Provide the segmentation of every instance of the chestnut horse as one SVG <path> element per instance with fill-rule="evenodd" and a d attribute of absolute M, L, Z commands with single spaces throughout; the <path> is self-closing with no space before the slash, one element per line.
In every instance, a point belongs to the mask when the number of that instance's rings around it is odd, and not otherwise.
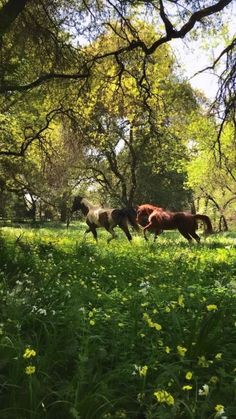
<path fill-rule="evenodd" d="M 198 242 L 200 242 L 200 237 L 195 233 L 198 227 L 197 220 L 202 221 L 204 224 L 205 234 L 211 234 L 213 231 L 211 221 L 207 215 L 196 214 L 194 215 L 190 213 L 184 212 L 173 212 L 167 211 L 162 208 L 147 204 L 137 207 L 137 221 L 143 228 L 144 236 L 147 241 L 146 232 L 149 231 L 154 231 L 154 240 L 156 239 L 157 235 L 161 234 L 163 230 L 167 230 L 178 229 L 181 234 L 190 242 L 194 239 Z"/>
<path fill-rule="evenodd" d="M 129 231 L 128 227 L 128 223 L 137 231 L 139 231 L 139 227 L 136 218 L 136 211 L 132 208 L 125 208 L 121 209 L 113 208 L 103 208 L 98 205 L 94 205 L 84 198 L 80 196 L 75 196 L 73 202 L 72 207 L 70 211 L 71 214 L 76 211 L 80 210 L 85 215 L 88 228 L 85 232 L 85 234 L 91 232 L 97 242 L 97 228 L 102 227 L 106 229 L 112 236 L 108 241 L 109 242 L 116 237 L 114 230 L 115 227 L 118 226 L 123 230 L 128 240 L 131 241 L 132 237 Z M 67 224 L 69 226 L 69 218 Z"/>

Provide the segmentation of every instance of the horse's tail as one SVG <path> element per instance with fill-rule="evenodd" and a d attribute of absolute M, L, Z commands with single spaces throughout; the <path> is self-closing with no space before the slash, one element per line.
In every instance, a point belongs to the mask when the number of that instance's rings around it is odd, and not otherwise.
<path fill-rule="evenodd" d="M 212 234 L 213 232 L 212 224 L 209 217 L 205 215 L 197 214 L 193 216 L 196 220 L 200 220 L 203 221 L 204 224 L 205 234 Z M 206 225 L 206 229 L 205 227 Z"/>
<path fill-rule="evenodd" d="M 119 210 L 122 215 L 127 218 L 127 219 L 130 224 L 137 232 L 140 231 L 140 228 L 136 220 L 137 216 L 136 210 L 132 207 L 128 207 Z"/>

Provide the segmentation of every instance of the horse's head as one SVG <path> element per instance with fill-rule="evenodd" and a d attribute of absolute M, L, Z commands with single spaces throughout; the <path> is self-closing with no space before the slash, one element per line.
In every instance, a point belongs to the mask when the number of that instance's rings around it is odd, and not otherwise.
<path fill-rule="evenodd" d="M 73 201 L 71 211 L 72 213 L 78 210 L 81 210 L 82 208 L 82 202 L 83 198 L 80 196 L 75 196 Z"/>
<path fill-rule="evenodd" d="M 143 227 L 145 227 L 148 223 L 148 218 L 149 214 L 148 213 L 143 207 L 144 206 L 138 206 L 136 210 L 136 219 L 137 223 Z"/>

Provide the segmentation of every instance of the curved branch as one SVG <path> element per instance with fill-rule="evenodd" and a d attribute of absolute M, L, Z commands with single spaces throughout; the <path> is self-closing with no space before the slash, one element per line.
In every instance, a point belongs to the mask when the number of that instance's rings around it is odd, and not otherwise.
<path fill-rule="evenodd" d="M 49 73 L 42 76 L 41 76 L 32 82 L 25 85 L 5 85 L 0 86 L 0 93 L 12 92 L 16 91 L 21 92 L 29 90 L 38 86 L 45 82 L 56 79 L 74 79 L 72 80 L 80 79 L 84 79 L 88 77 L 89 75 L 89 70 L 86 71 L 81 73 L 68 74 L 60 73 Z"/>

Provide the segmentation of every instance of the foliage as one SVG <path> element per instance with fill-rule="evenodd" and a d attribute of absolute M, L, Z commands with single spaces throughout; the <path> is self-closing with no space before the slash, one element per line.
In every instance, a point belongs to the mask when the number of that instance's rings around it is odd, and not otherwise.
<path fill-rule="evenodd" d="M 235 182 L 236 178 L 235 165 L 236 160 L 235 145 L 235 131 L 232 124 L 226 125 L 221 137 L 220 149 L 217 143 L 217 133 L 212 120 L 207 121 L 202 120 L 201 125 L 201 130 L 199 133 L 199 123 L 190 125 L 189 130 L 191 141 L 191 152 L 192 158 L 187 165 L 188 169 L 188 185 L 195 190 L 195 196 L 203 199 L 211 205 L 218 214 L 218 218 L 223 216 L 227 227 L 227 220 L 234 219 L 234 204 L 236 199 L 235 190 Z"/>
<path fill-rule="evenodd" d="M 158 243 L 144 243 L 143 238 L 135 237 L 132 247 L 122 236 L 110 246 L 105 244 L 107 233 L 101 231 L 98 246 L 89 238 L 84 242 L 81 237 L 85 225 L 80 228 L 73 226 L 69 232 L 62 228 L 26 229 L 2 229 L 0 284 L 1 300 L 1 330 L 0 341 L 1 363 L 1 415 L 4 419 L 51 418 L 130 418 L 214 418 L 220 412 L 230 418 L 236 415 L 234 403 L 235 387 L 234 370 L 235 346 L 235 233 L 213 236 L 190 250 L 188 245 L 178 234 L 166 233 L 158 239 Z"/>

